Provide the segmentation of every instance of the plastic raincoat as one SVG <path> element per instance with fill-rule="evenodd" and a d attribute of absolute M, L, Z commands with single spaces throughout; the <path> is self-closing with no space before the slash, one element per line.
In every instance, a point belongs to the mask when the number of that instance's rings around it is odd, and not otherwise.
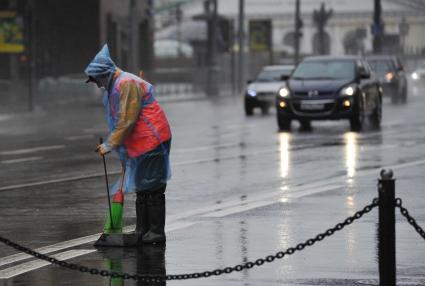
<path fill-rule="evenodd" d="M 126 170 L 123 189 L 124 193 L 147 190 L 155 188 L 169 180 L 171 176 L 169 156 L 171 141 L 171 130 L 165 114 L 155 98 L 155 93 L 153 85 L 134 75 L 123 71 L 116 67 L 109 54 L 106 44 L 86 68 L 85 73 L 94 78 L 108 78 L 108 83 L 103 98 L 109 130 L 110 132 L 105 143 L 117 152 L 123 166 Z M 118 181 L 111 190 L 111 195 L 116 193 L 119 186 Z"/>

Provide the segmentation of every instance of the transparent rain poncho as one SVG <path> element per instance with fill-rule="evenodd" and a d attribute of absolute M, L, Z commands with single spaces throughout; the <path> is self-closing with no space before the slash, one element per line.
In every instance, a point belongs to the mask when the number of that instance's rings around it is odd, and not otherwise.
<path fill-rule="evenodd" d="M 171 141 L 171 132 L 164 112 L 155 99 L 153 86 L 149 83 L 132 74 L 119 70 L 109 55 L 108 47 L 105 45 L 88 66 L 85 71 L 86 75 L 96 78 L 108 78 L 107 85 L 103 98 L 109 128 L 110 132 L 105 144 L 110 144 L 118 154 L 122 164 L 126 171 L 123 189 L 124 193 L 153 189 L 166 182 L 171 176 L 169 156 Z M 117 192 L 120 185 L 118 181 L 111 190 L 111 196 Z"/>

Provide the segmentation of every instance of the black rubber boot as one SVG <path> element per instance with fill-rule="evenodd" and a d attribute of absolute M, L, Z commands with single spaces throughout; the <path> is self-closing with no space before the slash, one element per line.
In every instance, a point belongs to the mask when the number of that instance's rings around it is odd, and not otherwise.
<path fill-rule="evenodd" d="M 149 228 L 148 232 L 143 235 L 142 242 L 145 244 L 165 244 L 166 238 L 164 229 L 165 225 L 165 195 L 164 193 L 165 189 L 165 185 L 163 188 L 156 190 L 152 192 L 149 192 L 147 202 L 148 216 L 149 224 Z"/>
<path fill-rule="evenodd" d="M 136 226 L 135 231 L 130 232 L 123 235 L 124 239 L 124 246 L 133 247 L 137 246 L 142 244 L 142 237 L 149 229 L 148 209 L 147 202 L 148 198 L 144 191 L 140 191 L 135 194 L 137 195 L 135 204 L 136 214 Z"/>
<path fill-rule="evenodd" d="M 135 232 L 141 234 L 141 238 L 149 229 L 148 204 L 147 206 L 148 200 L 148 198 L 146 194 L 142 192 L 137 192 L 136 205 L 136 227 Z"/>

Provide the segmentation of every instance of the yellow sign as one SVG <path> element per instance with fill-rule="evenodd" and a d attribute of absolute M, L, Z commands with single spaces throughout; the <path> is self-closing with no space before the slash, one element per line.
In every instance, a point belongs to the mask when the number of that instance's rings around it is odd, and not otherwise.
<path fill-rule="evenodd" d="M 249 42 L 250 50 L 256 52 L 266 51 L 270 51 L 271 47 L 271 20 L 251 20 L 249 23 Z"/>
<path fill-rule="evenodd" d="M 0 53 L 21 53 L 25 50 L 24 45 L 23 29 L 22 20 L 17 16 L 16 12 L 10 11 L 0 11 Z"/>

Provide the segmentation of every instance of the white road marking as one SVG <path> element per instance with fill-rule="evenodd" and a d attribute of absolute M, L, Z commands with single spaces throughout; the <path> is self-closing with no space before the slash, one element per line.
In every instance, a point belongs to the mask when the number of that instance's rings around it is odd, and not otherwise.
<path fill-rule="evenodd" d="M 55 179 L 51 180 L 47 180 L 30 183 L 11 185 L 3 187 L 0 187 L 0 191 L 4 191 L 8 190 L 15 189 L 30 187 L 49 184 L 66 182 L 84 179 L 88 179 L 97 177 L 102 176 L 104 176 L 104 173 L 96 173 L 85 175 L 77 176 L 65 178 Z M 109 172 L 107 173 L 113 175 L 116 174 L 120 174 L 121 171 L 111 171 L 113 172 Z"/>
<path fill-rule="evenodd" d="M 338 181 L 345 178 L 345 174 L 330 180 L 329 179 L 294 188 L 288 192 L 282 191 L 274 191 L 250 196 L 248 200 L 235 199 L 228 201 L 224 204 L 218 204 L 214 203 L 199 209 L 190 211 L 183 214 L 169 216 L 169 222 L 166 229 L 167 233 L 172 231 L 189 227 L 197 223 L 188 221 L 179 222 L 180 219 L 187 219 L 194 216 L 213 217 L 222 217 L 228 215 L 242 212 L 260 207 L 269 205 L 280 202 L 329 191 L 344 187 Z M 39 249 L 44 254 L 69 248 L 93 242 L 100 236 L 100 233 L 59 243 L 51 246 L 47 246 Z M 49 264 L 42 261 L 32 261 L 4 269 L 0 271 L 0 278 L 8 277 L 10 278 L 44 266 Z M 3 258 L 0 265 L 4 265 L 14 263 L 29 258 L 27 254 L 17 254 Z M 395 170 L 425 164 L 425 160 L 416 161 L 389 166 L 386 168 Z M 355 177 L 360 177 L 377 173 L 382 168 L 375 168 L 369 170 L 359 171 Z M 66 259 L 70 259 L 96 251 L 90 250 L 86 253 L 78 253 L 67 251 L 56 255 L 67 253 Z M 135 225 L 124 227 L 124 232 L 128 232 L 134 229 Z"/>
<path fill-rule="evenodd" d="M 230 147 L 240 146 L 240 143 L 226 143 L 228 144 L 223 144 L 204 146 L 200 146 L 188 148 L 184 148 L 176 149 L 171 152 L 175 153 L 183 153 L 197 151 L 202 151 L 216 149 Z"/>
<path fill-rule="evenodd" d="M 9 190 L 14 189 L 30 187 L 48 184 L 56 183 L 60 183 L 74 181 L 78 180 L 96 178 L 104 175 L 103 171 L 91 174 L 57 179 L 40 181 L 31 183 L 19 184 L 0 187 L 0 192 Z M 272 149 L 268 148 L 263 150 L 253 151 L 248 152 L 236 155 L 225 156 L 218 158 L 209 158 L 194 160 L 180 162 L 172 164 L 175 166 L 189 165 L 194 164 L 206 163 L 243 157 L 255 156 L 263 154 L 267 154 L 278 153 L 279 150 Z M 396 145 L 380 145 L 378 146 L 371 146 L 367 148 L 368 152 L 370 150 L 383 148 L 384 149 L 396 148 Z M 113 175 L 120 174 L 122 170 L 117 170 L 113 171 L 109 171 L 108 174 Z"/>
<path fill-rule="evenodd" d="M 12 118 L 12 116 L 10 115 L 0 115 L 0 121 L 7 120 L 10 118 Z"/>
<path fill-rule="evenodd" d="M 0 187 L 0 192 L 9 190 L 36 186 L 55 183 L 60 183 L 93 178 L 104 176 L 104 172 L 99 172 L 90 174 L 51 180 L 47 180 L 30 183 L 12 185 Z M 266 149 L 248 152 L 232 156 L 228 156 L 217 158 L 209 158 L 194 160 L 179 162 L 172 165 L 177 166 L 196 164 L 207 163 L 216 161 L 232 159 L 240 157 L 257 156 L 263 154 L 268 154 L 277 153 L 280 151 L 275 149 L 266 148 Z M 388 149 L 395 148 L 399 145 L 378 145 L 374 146 L 367 146 L 366 150 L 369 151 L 375 149 Z M 20 152 L 28 150 L 33 150 L 38 148 L 33 148 L 31 149 L 27 149 L 11 151 L 6 151 L 0 152 L 0 155 L 5 153 L 9 154 L 11 152 Z M 66 147 L 63 145 L 56 145 L 58 146 L 37 147 L 40 148 L 61 148 Z M 117 170 L 111 171 L 108 173 L 112 175 L 120 174 L 122 170 Z M 234 144 L 224 144 L 223 145 L 219 145 L 216 147 L 229 147 Z M 393 131 L 389 131 L 384 134 L 388 135 L 390 133 L 398 133 L 400 132 L 395 130 Z M 374 136 L 373 134 L 365 134 L 362 138 Z M 187 149 L 181 149 L 180 148 L 181 152 L 185 152 Z M 305 146 L 310 148 L 313 146 Z M 212 147 L 211 145 L 206 148 Z M 204 147 L 198 147 L 202 149 Z"/>
<path fill-rule="evenodd" d="M 225 204 L 213 204 L 197 209 L 175 215 L 171 215 L 167 217 L 166 233 L 179 229 L 186 228 L 196 223 L 187 221 L 179 222 L 179 220 L 187 219 L 194 216 L 217 217 L 223 216 L 220 212 L 231 210 L 231 213 L 241 212 L 245 210 L 252 209 L 256 207 L 261 207 L 255 203 L 262 200 L 269 205 L 277 202 L 273 199 L 277 196 L 282 195 L 282 191 L 275 191 L 252 196 L 249 200 L 243 201 L 239 199 L 228 200 Z M 36 249 L 35 251 L 45 254 L 62 250 L 78 246 L 96 241 L 100 237 L 101 233 L 91 235 L 71 240 Z M 296 188 L 287 195 L 290 196 L 295 197 L 297 192 L 304 195 L 332 190 L 338 187 L 334 185 L 313 189 L 319 183 L 314 183 Z M 30 255 L 20 253 L 2 258 L 0 262 L 0 266 L 18 262 L 31 257 Z M 129 232 L 135 229 L 135 225 L 124 227 L 123 232 Z M 244 204 L 244 208 L 241 208 L 240 204 Z M 218 212 L 221 215 L 213 215 Z M 234 211 L 234 209 L 238 209 L 240 211 Z"/>
<path fill-rule="evenodd" d="M 34 250 L 42 254 L 45 254 L 63 250 L 69 248 L 82 245 L 88 243 L 92 242 L 99 238 L 102 233 L 98 233 L 92 235 L 74 239 L 67 241 L 62 242 L 48 246 L 36 249 Z M 27 259 L 33 257 L 23 253 L 19 253 L 2 258 L 0 262 L 0 266 L 6 265 Z"/>
<path fill-rule="evenodd" d="M 31 148 L 15 150 L 7 151 L 0 151 L 0 155 L 19 155 L 33 153 L 43 151 L 56 150 L 65 148 L 65 145 L 53 145 L 51 146 L 44 146 Z"/>
<path fill-rule="evenodd" d="M 0 279 L 9 279 L 17 276 L 40 268 L 50 264 L 50 263 L 43 260 L 39 260 L 37 259 L 7 268 L 0 270 Z M 78 249 L 76 250 L 71 250 L 55 254 L 51 256 L 59 260 L 67 260 L 98 251 L 95 249 Z M 100 237 L 101 233 L 96 234 L 74 240 L 65 248 L 73 247 L 70 245 L 77 246 L 83 244 L 90 243 L 96 241 Z M 8 263 L 4 263 L 3 258 L 1 262 L 2 265 L 9 264 L 33 257 L 25 254 L 19 255 L 20 254 L 7 257 L 4 259 Z M 193 225 L 193 222 L 182 222 L 180 223 L 175 223 L 167 227 L 166 230 L 167 233 L 176 230 L 185 228 Z M 39 251 L 39 249 L 35 251 L 37 251 L 44 254 L 55 251 L 59 250 L 58 248 L 66 242 L 63 242 L 50 247 L 46 247 Z M 134 230 L 134 226 L 128 226 L 123 229 L 125 233 Z M 80 244 L 76 244 L 78 240 Z"/>
<path fill-rule="evenodd" d="M 104 176 L 104 172 L 98 172 L 90 174 L 57 179 L 40 181 L 36 182 L 21 184 L 12 185 L 0 187 L 0 192 L 9 190 L 14 189 L 30 187 L 49 184 L 67 182 L 85 179 L 89 179 Z M 189 161 L 181 162 L 173 164 L 175 166 L 189 165 L 193 164 L 206 163 L 210 162 L 217 161 L 217 159 L 213 158 L 205 158 L 205 159 Z M 242 156 L 256 155 L 268 153 L 274 153 L 279 151 L 273 149 L 272 151 L 268 150 L 253 153 L 251 152 L 246 154 L 242 154 L 234 156 L 230 156 L 222 157 L 218 158 L 218 160 L 222 160 L 230 159 Z M 112 171 L 108 171 L 108 175 L 113 175 L 120 174 L 122 170 L 116 170 Z"/>
<path fill-rule="evenodd" d="M 30 261 L 25 263 L 2 270 L 0 270 L 0 279 L 8 279 L 45 266 L 52 264 L 46 261 L 45 261 L 36 260 Z M 75 257 L 88 254 L 96 251 L 96 249 L 78 249 L 76 250 L 72 250 L 53 255 L 51 256 L 59 260 L 66 260 L 71 259 Z"/>
<path fill-rule="evenodd" d="M 88 129 L 83 129 L 83 133 L 99 134 L 100 133 L 104 134 L 108 134 L 109 130 L 106 128 L 86 128 Z"/>
<path fill-rule="evenodd" d="M 178 214 L 167 216 L 167 232 L 191 226 L 196 222 L 177 222 L 194 216 L 213 217 L 220 217 L 231 214 L 242 212 L 263 206 L 270 205 L 285 200 L 295 199 L 310 195 L 333 190 L 344 187 L 339 181 L 347 176 L 343 175 L 330 180 L 328 179 L 298 187 L 292 188 L 289 192 L 275 191 L 250 196 L 248 200 L 241 200 L 240 198 L 228 200 L 226 203 L 220 204 L 213 203 L 198 209 Z M 37 249 L 36 251 L 45 254 L 93 242 L 102 234 L 96 234 L 67 241 Z M 29 258 L 27 254 L 16 254 L 1 259 L 0 266 L 17 262 Z M 422 160 L 390 166 L 387 167 L 394 170 L 421 165 L 425 164 L 425 160 Z M 370 170 L 358 171 L 356 177 L 366 176 L 377 173 L 382 168 L 375 168 Z M 135 225 L 124 227 L 124 232 L 128 232 L 135 229 Z"/>
<path fill-rule="evenodd" d="M 289 193 L 286 193 L 282 191 L 278 192 L 274 192 L 267 195 L 262 199 L 257 197 L 248 199 L 244 201 L 240 201 L 238 205 L 203 215 L 203 217 L 223 217 L 229 215 L 243 212 L 257 208 L 268 206 L 274 204 L 278 202 L 286 202 L 292 199 L 300 198 L 306 196 L 312 195 L 318 193 L 326 192 L 334 190 L 343 188 L 343 184 L 339 185 L 330 185 L 316 188 L 312 189 L 311 187 L 304 187 L 305 190 L 293 191 Z"/>
<path fill-rule="evenodd" d="M 8 160 L 4 160 L 0 161 L 1 164 L 10 164 L 19 163 L 35 161 L 41 160 L 44 158 L 42 157 L 28 157 L 24 158 L 14 159 Z"/>
<path fill-rule="evenodd" d="M 90 139 L 94 137 L 94 135 L 90 134 L 86 134 L 88 135 L 78 135 L 65 137 L 65 140 L 70 141 L 76 141 L 86 139 Z"/>
<path fill-rule="evenodd" d="M 276 203 L 276 198 L 284 199 L 289 198 L 296 198 L 302 196 L 306 196 L 313 193 L 323 192 L 334 189 L 338 187 L 343 187 L 342 185 L 334 186 L 329 186 L 329 184 L 334 184 L 346 176 L 341 176 L 333 179 L 321 182 L 319 181 L 313 184 L 293 188 L 292 191 L 284 196 L 282 191 L 264 193 L 259 196 L 250 196 L 250 200 L 242 201 L 239 198 L 228 201 L 224 204 L 211 204 L 200 209 L 169 216 L 167 219 L 170 223 L 175 222 L 180 219 L 185 219 L 193 216 L 220 217 L 231 214 L 241 212 L 259 207 Z M 93 235 L 59 243 L 36 250 L 44 254 L 54 252 L 92 242 L 96 240 L 101 233 Z M 40 185 L 51 183 L 61 182 L 91 178 L 105 175 L 101 172 L 92 174 L 63 179 L 49 180 L 39 182 L 3 187 L 0 191 L 9 189 Z M 1 259 L 0 266 L 23 260 L 30 257 L 24 254 L 17 254 Z M 420 160 L 386 167 L 394 170 L 403 168 L 416 166 L 425 164 L 425 160 Z M 362 170 L 358 171 L 356 177 L 377 174 L 381 167 L 368 170 Z M 184 165 L 198 163 L 215 161 L 215 158 L 207 158 L 203 160 L 197 160 L 178 163 L 174 165 Z M 278 152 L 275 150 L 266 149 L 248 153 L 245 155 L 253 155 Z M 235 156 L 227 156 L 219 159 L 221 160 L 239 157 L 240 155 Z M 177 223 L 177 229 L 189 226 L 194 223 L 186 223 L 187 226 L 183 226 Z M 173 231 L 175 224 L 169 224 L 170 228 L 166 231 Z M 51 146 L 48 148 L 62 148 L 63 145 Z M 127 231 L 134 229 L 134 226 L 128 226 Z M 110 174 L 117 174 L 121 171 L 116 171 L 110 172 Z M 382 146 L 375 146 L 370 149 L 382 148 Z M 389 145 L 388 148 L 397 147 L 394 145 Z M 328 186 L 323 186 L 324 182 Z"/>

